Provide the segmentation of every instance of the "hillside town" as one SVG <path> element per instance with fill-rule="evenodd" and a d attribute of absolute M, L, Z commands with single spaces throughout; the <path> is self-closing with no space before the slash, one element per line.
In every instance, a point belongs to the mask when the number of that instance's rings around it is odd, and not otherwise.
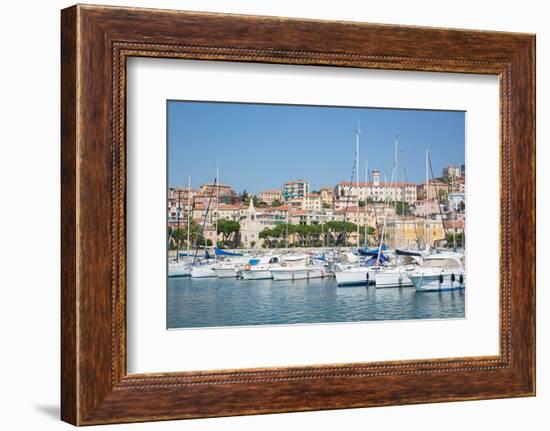
<path fill-rule="evenodd" d="M 388 181 L 377 168 L 371 171 L 366 182 L 342 181 L 333 186 L 328 185 L 313 190 L 308 179 L 295 179 L 254 194 L 243 191 L 239 193 L 229 184 L 215 183 L 203 184 L 197 189 L 187 185 L 168 188 L 168 228 L 170 232 L 170 248 L 180 247 L 211 246 L 215 244 L 220 248 L 252 248 L 327 247 L 335 244 L 342 229 L 346 231 L 345 246 L 377 246 L 381 229 L 385 231 L 384 242 L 393 248 L 423 248 L 444 245 L 463 245 L 465 216 L 465 165 L 450 164 L 441 170 L 441 176 L 420 184 L 404 181 Z"/>

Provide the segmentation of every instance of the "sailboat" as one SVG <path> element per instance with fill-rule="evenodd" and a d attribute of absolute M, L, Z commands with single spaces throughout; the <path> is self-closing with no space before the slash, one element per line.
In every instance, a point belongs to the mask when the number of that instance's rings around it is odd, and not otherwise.
<path fill-rule="evenodd" d="M 383 268 L 375 274 L 375 282 L 376 288 L 406 287 L 413 286 L 413 283 L 409 276 L 409 272 L 415 269 L 415 267 L 422 262 L 422 254 L 419 252 L 396 249 L 395 252 L 395 257 L 396 265 Z"/>
<path fill-rule="evenodd" d="M 384 226 L 382 232 L 378 249 L 366 253 L 369 257 L 362 266 L 360 260 L 354 265 L 346 265 L 342 263 L 338 264 L 334 273 L 338 286 L 349 286 L 368 285 L 375 282 L 375 276 L 384 266 L 388 262 L 388 258 L 382 252 L 386 222 L 387 213 L 385 210 L 384 219 Z M 359 167 L 359 134 L 361 133 L 358 126 L 356 130 L 356 175 L 357 193 L 359 190 L 359 177 L 358 173 Z M 391 181 L 393 183 L 395 171 L 395 163 Z M 359 225 L 357 235 L 359 241 Z M 388 198 L 386 196 L 385 204 L 386 206 Z"/>
<path fill-rule="evenodd" d="M 197 263 L 196 257 L 198 249 L 196 249 L 194 262 L 190 270 L 192 278 L 208 278 L 217 276 L 213 269 L 214 263 L 210 263 L 208 259 L 208 253 L 205 248 L 205 261 Z M 216 175 L 214 185 L 216 189 L 216 202 L 215 225 L 215 238 L 217 243 L 218 216 L 219 212 L 219 167 L 220 166 L 216 165 Z M 202 226 L 201 233 L 204 232 L 204 227 L 207 219 L 211 201 L 211 197 L 210 197 Z"/>
<path fill-rule="evenodd" d="M 168 262 L 168 277 L 183 277 L 191 275 L 189 261 L 186 259 L 180 259 L 179 241 L 176 242 L 176 255 L 175 259 Z M 188 178 L 187 196 L 188 200 L 187 207 L 187 250 L 186 257 L 189 256 L 190 236 L 190 218 L 191 210 L 190 197 L 191 177 Z M 180 223 L 181 201 L 181 191 L 178 191 L 178 199 L 177 222 L 177 228 L 179 231 Z"/>

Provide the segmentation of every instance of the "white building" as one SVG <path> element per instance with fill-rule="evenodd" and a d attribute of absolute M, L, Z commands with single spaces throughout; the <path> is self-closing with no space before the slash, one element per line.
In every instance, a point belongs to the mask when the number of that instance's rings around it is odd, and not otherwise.
<path fill-rule="evenodd" d="M 373 169 L 373 181 L 371 182 L 340 182 L 335 188 L 335 208 L 342 208 L 345 204 L 345 200 L 350 200 L 350 204 L 357 205 L 357 201 L 365 201 L 370 198 L 374 201 L 379 202 L 387 199 L 391 201 L 404 201 L 412 205 L 417 199 L 417 189 L 416 184 L 407 182 L 381 182 L 379 172 Z"/>
<path fill-rule="evenodd" d="M 242 245 L 246 248 L 252 248 L 254 242 L 254 247 L 259 246 L 260 242 L 259 234 L 265 227 L 263 223 L 258 219 L 256 210 L 253 203 L 253 199 L 250 199 L 249 206 L 247 210 L 242 215 L 240 222 L 240 237 Z"/>

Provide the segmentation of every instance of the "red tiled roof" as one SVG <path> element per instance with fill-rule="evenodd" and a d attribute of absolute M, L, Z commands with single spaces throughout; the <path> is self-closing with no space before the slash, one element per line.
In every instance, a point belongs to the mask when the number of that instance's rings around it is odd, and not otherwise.
<path fill-rule="evenodd" d="M 462 220 L 444 220 L 443 223 L 443 227 L 446 229 L 450 229 L 454 228 L 459 229 L 463 229 L 464 227 L 464 221 Z"/>

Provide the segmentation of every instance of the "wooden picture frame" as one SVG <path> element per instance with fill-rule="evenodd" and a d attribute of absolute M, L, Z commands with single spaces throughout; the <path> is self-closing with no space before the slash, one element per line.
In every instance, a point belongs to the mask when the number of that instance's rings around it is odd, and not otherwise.
<path fill-rule="evenodd" d="M 62 233 L 61 417 L 65 422 L 80 425 L 300 411 L 526 396 L 535 395 L 535 35 L 233 15 L 77 5 L 62 11 L 61 41 Z M 500 76 L 501 217 L 500 222 L 500 355 L 492 357 L 469 357 L 298 367 L 127 375 L 126 366 L 125 156 L 125 64 L 130 56 L 386 69 L 491 74 Z"/>

